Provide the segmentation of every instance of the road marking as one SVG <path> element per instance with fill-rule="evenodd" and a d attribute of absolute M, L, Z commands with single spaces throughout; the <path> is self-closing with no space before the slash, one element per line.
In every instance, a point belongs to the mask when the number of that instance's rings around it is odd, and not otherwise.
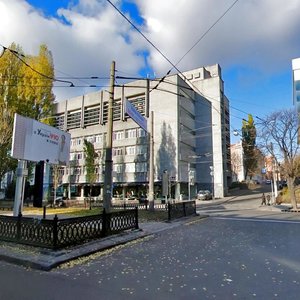
<path fill-rule="evenodd" d="M 265 219 L 259 219 L 247 218 L 229 217 L 216 217 L 212 216 L 212 218 L 217 219 L 229 220 L 242 221 L 260 222 L 275 223 L 284 223 L 299 224 L 300 222 L 300 221 L 283 220 Z"/>

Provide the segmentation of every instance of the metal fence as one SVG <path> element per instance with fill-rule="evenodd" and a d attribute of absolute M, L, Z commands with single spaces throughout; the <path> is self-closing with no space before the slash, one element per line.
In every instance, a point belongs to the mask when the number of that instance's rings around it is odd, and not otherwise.
<path fill-rule="evenodd" d="M 170 220 L 178 218 L 196 214 L 196 202 L 194 201 L 183 201 L 185 202 L 172 203 L 168 203 L 168 219 L 170 222 Z"/>
<path fill-rule="evenodd" d="M 138 208 L 138 210 L 149 210 L 149 204 L 147 203 L 138 204 L 124 203 L 125 204 L 121 204 L 117 205 L 117 204 L 112 205 L 112 208 L 115 209 L 133 209 Z M 154 207 L 155 210 L 166 211 L 168 210 L 168 205 L 166 204 L 155 204 Z"/>
<path fill-rule="evenodd" d="M 138 209 L 130 210 L 107 213 L 104 210 L 102 214 L 91 216 L 71 218 L 59 219 L 56 214 L 53 220 L 24 217 L 20 214 L 18 217 L 4 216 L 0 216 L 0 240 L 48 248 L 57 249 L 82 243 L 89 240 L 106 236 L 130 229 L 138 229 Z"/>

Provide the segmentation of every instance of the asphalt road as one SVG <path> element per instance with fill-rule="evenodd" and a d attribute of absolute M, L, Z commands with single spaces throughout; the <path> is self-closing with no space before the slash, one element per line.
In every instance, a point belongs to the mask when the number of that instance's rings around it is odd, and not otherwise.
<path fill-rule="evenodd" d="M 286 214 L 281 214 L 281 218 L 268 217 L 271 212 L 256 210 L 253 202 L 248 204 L 248 209 L 230 207 L 232 211 L 228 214 L 230 204 L 220 207 L 218 213 L 209 218 L 175 228 L 171 231 L 165 231 L 152 237 L 123 246 L 99 256 L 95 255 L 87 261 L 82 261 L 65 268 L 57 269 L 50 272 L 42 272 L 0 262 L 0 299 L 20 300 L 51 299 L 75 300 L 82 299 L 170 299 L 299 299 L 300 285 L 300 229 L 300 223 L 295 219 L 289 221 L 285 219 Z M 251 216 L 242 212 L 251 210 Z"/>

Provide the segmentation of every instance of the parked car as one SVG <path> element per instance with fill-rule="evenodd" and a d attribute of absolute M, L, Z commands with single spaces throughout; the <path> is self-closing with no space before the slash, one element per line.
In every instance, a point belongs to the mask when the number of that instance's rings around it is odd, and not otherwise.
<path fill-rule="evenodd" d="M 212 199 L 212 195 L 210 191 L 208 190 L 199 190 L 197 194 L 197 199 L 200 200 L 208 200 Z"/>
<path fill-rule="evenodd" d="M 268 179 L 264 182 L 267 184 L 271 184 L 271 180 Z"/>

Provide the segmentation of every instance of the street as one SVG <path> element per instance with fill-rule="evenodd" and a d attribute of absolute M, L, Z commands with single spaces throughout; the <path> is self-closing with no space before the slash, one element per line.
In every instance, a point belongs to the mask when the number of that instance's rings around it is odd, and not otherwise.
<path fill-rule="evenodd" d="M 82 260 L 67 267 L 59 268 L 49 272 L 31 270 L 1 261 L 0 278 L 1 282 L 0 299 L 56 299 L 123 299 L 127 298 L 134 299 L 299 299 L 300 283 L 300 272 L 299 253 L 300 245 L 299 216 L 292 214 L 287 214 L 270 210 L 260 210 L 256 208 L 258 199 L 246 200 L 244 205 L 239 201 L 233 202 L 222 205 L 211 205 L 210 211 L 212 216 L 208 218 L 194 221 L 173 229 L 116 248 L 101 255 L 93 255 L 88 261 Z"/>

